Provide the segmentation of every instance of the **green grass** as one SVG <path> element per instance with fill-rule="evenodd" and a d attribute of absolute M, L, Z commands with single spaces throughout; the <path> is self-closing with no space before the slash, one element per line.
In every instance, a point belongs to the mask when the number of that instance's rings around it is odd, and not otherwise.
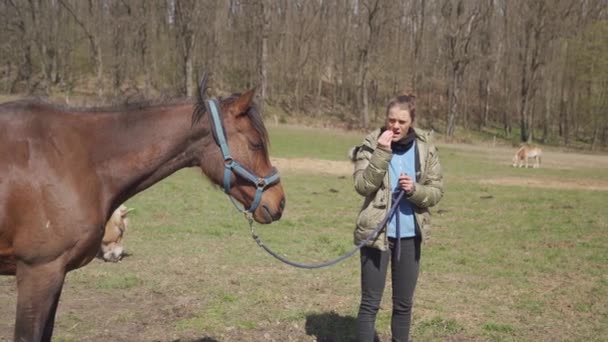
<path fill-rule="evenodd" d="M 465 329 L 456 320 L 450 319 L 444 319 L 438 316 L 433 318 L 424 320 L 415 326 L 414 336 L 428 340 L 440 339 L 446 336 L 451 336 L 459 333 Z"/>
<path fill-rule="evenodd" d="M 349 149 L 354 146 L 362 143 L 364 135 L 360 133 L 356 133 L 337 130 L 304 128 L 287 126 L 268 127 L 271 140 L 271 147 L 270 152 L 272 157 L 293 158 L 308 158 L 332 160 L 347 160 L 346 156 Z"/>
<path fill-rule="evenodd" d="M 188 169 L 180 171 L 126 203 L 137 209 L 130 214 L 131 226 L 125 237 L 125 249 L 131 254 L 118 264 L 95 262 L 68 275 L 62 297 L 55 336 L 58 341 L 133 340 L 146 341 L 256 341 L 273 339 L 279 341 L 353 341 L 359 294 L 359 264 L 358 255 L 325 270 L 303 270 L 284 265 L 264 252 L 252 239 L 246 222 L 222 192 L 203 178 L 198 170 Z M 601 341 L 608 333 L 608 217 L 606 213 L 607 192 L 576 189 L 540 188 L 487 184 L 480 180 L 505 177 L 559 181 L 586 180 L 608 182 L 606 170 L 589 166 L 579 168 L 555 167 L 536 169 L 514 169 L 509 166 L 510 157 L 488 149 L 463 149 L 457 146 L 440 145 L 440 155 L 445 175 L 445 197 L 433 211 L 433 226 L 429 241 L 423 247 L 421 272 L 416 293 L 412 333 L 415 341 L 469 340 L 476 341 Z M 282 183 L 288 197 L 283 219 L 271 225 L 255 225 L 256 231 L 268 246 L 290 259 L 307 264 L 328 261 L 351 248 L 354 220 L 363 199 L 353 191 L 351 176 L 308 172 L 282 172 Z M 271 127 L 272 157 L 344 160 L 345 150 L 361 141 L 363 134 L 280 127 Z M 0 278 L 0 300 L 6 304 L 0 312 L 0 336 L 11 336 L 14 278 Z M 376 325 L 379 335 L 386 341 L 390 334 L 390 289 L 388 285 Z"/>

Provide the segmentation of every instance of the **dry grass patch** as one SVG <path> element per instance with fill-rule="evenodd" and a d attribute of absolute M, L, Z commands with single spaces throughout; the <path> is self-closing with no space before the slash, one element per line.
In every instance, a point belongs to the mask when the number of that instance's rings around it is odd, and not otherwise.
<path fill-rule="evenodd" d="M 353 163 L 346 161 L 340 161 L 324 160 L 305 158 L 270 158 L 273 165 L 283 172 L 304 173 L 308 173 L 345 176 L 347 175 L 351 175 L 353 171 Z"/>
<path fill-rule="evenodd" d="M 572 179 L 553 179 L 531 178 L 509 177 L 499 177 L 501 178 L 483 179 L 478 182 L 481 184 L 486 184 L 508 186 L 521 186 L 538 188 L 559 189 L 589 190 L 598 191 L 608 191 L 608 182 L 597 180 L 590 180 L 580 179 L 576 180 Z"/>

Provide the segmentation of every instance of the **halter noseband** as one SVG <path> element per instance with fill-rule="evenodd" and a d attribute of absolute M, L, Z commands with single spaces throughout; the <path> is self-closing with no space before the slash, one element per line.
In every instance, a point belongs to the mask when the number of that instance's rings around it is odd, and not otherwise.
<path fill-rule="evenodd" d="M 224 159 L 224 179 L 223 183 L 224 191 L 230 198 L 235 208 L 246 213 L 253 214 L 260 202 L 264 190 L 271 185 L 278 182 L 280 177 L 277 169 L 273 167 L 270 175 L 263 177 L 259 177 L 240 164 L 231 157 L 224 130 L 223 121 L 220 115 L 220 110 L 216 100 L 212 99 L 207 101 L 207 103 L 211 117 L 212 128 L 216 142 L 220 148 Z M 229 193 L 231 186 L 231 172 L 254 184 L 256 191 L 254 199 L 249 209 L 240 209 L 237 205 L 233 198 Z"/>

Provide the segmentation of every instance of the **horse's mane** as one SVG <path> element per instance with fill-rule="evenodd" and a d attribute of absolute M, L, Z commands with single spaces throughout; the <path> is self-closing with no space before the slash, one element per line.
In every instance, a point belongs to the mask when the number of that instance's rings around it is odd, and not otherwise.
<path fill-rule="evenodd" d="M 27 106 L 32 105 L 38 105 L 47 106 L 59 110 L 67 112 L 80 112 L 84 113 L 103 112 L 123 112 L 138 111 L 152 108 L 175 105 L 191 104 L 193 99 L 187 98 L 165 98 L 146 100 L 101 106 L 79 106 L 56 103 L 40 97 L 35 97 L 14 102 Z M 264 150 L 268 154 L 269 139 L 267 131 L 260 113 L 257 103 L 253 102 L 247 110 L 246 115 L 250 118 L 252 125 L 261 137 Z M 194 105 L 194 109 L 191 120 L 193 126 L 207 113 L 207 107 L 205 101 L 205 95 L 208 88 L 206 84 L 206 78 L 199 85 Z M 218 101 L 231 103 L 238 99 L 241 93 L 234 93 L 225 98 L 220 97 Z"/>
<path fill-rule="evenodd" d="M 158 107 L 178 105 L 191 104 L 192 100 L 188 98 L 160 98 L 156 99 L 140 100 L 139 101 L 120 103 L 122 104 L 104 106 L 88 108 L 84 108 L 83 111 L 115 112 L 113 111 L 124 112 L 135 111 Z"/>
<path fill-rule="evenodd" d="M 137 111 L 151 108 L 167 106 L 187 104 L 192 103 L 192 100 L 187 98 L 164 98 L 145 100 L 141 100 L 133 102 L 126 102 L 118 104 L 102 105 L 94 105 L 90 106 L 82 105 L 73 105 L 54 102 L 48 99 L 39 97 L 33 97 L 15 101 L 24 105 L 37 105 L 44 106 L 65 112 L 80 112 L 84 113 L 103 112 L 122 112 Z"/>
<path fill-rule="evenodd" d="M 101 112 L 124 111 L 135 111 L 150 108 L 174 105 L 187 104 L 192 103 L 192 100 L 188 98 L 177 98 L 173 99 L 163 99 L 147 100 L 130 103 L 126 103 L 113 106 L 98 107 L 79 109 L 79 111 L 90 112 L 96 111 Z M 253 102 L 247 110 L 246 114 L 250 119 L 253 126 L 260 136 L 263 142 L 266 151 L 269 141 L 267 131 L 263 122 L 257 103 Z M 206 85 L 201 82 L 199 87 L 194 105 L 191 121 L 193 125 L 197 122 L 206 114 L 207 109 L 204 98 L 207 89 Z M 238 99 L 241 93 L 234 93 L 225 98 L 221 97 L 218 99 L 220 103 L 225 101 L 229 104 Z"/>

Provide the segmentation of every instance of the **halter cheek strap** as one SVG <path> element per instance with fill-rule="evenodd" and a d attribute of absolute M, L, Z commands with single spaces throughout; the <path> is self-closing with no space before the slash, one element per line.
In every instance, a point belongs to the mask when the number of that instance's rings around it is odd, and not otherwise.
<path fill-rule="evenodd" d="M 228 194 L 233 204 L 237 210 L 252 214 L 257 208 L 260 202 L 264 190 L 271 185 L 278 182 L 280 178 L 277 169 L 273 167 L 271 173 L 265 177 L 259 177 L 236 161 L 232 158 L 226 137 L 218 103 L 215 99 L 207 100 L 207 105 L 209 109 L 214 137 L 222 153 L 224 161 L 224 177 L 223 182 L 224 192 Z M 248 181 L 254 184 L 256 191 L 253 201 L 249 209 L 243 209 L 239 208 L 233 198 L 229 193 L 231 188 L 231 179 L 232 173 L 243 178 Z"/>

